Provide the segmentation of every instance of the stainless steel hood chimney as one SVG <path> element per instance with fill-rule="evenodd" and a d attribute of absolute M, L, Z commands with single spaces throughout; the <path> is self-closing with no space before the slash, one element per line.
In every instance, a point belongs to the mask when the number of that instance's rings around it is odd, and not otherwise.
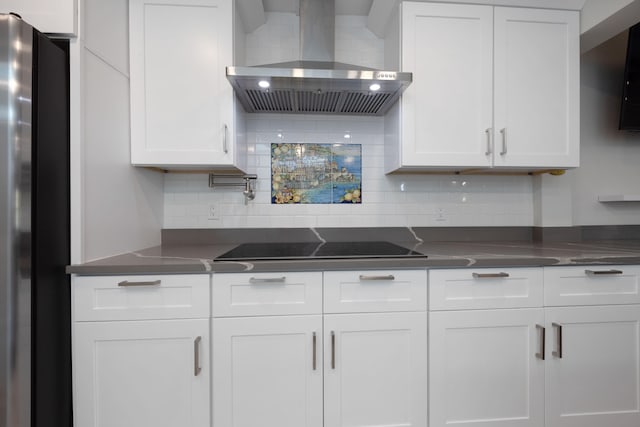
<path fill-rule="evenodd" d="M 380 71 L 347 64 L 334 62 L 335 0 L 300 0 L 300 43 L 301 61 L 246 67 L 230 66 L 226 68 L 227 78 L 235 89 L 237 97 L 247 112 L 254 113 L 284 113 L 362 115 L 384 115 L 397 100 L 412 80 L 412 74 L 393 71 Z"/>

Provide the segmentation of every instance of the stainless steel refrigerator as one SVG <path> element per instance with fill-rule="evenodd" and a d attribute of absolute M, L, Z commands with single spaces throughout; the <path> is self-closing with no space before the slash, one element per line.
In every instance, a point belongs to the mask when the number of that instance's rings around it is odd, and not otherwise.
<path fill-rule="evenodd" d="M 0 13 L 0 427 L 66 427 L 71 425 L 70 289 L 65 267 L 69 262 L 69 53 L 68 40 L 52 41 L 14 15 Z"/>

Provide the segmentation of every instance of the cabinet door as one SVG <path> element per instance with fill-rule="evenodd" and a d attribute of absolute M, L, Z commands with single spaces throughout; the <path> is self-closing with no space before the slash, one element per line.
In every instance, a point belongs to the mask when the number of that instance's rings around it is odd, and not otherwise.
<path fill-rule="evenodd" d="M 210 375 L 208 350 L 209 340 L 209 319 L 184 320 L 100 322 L 75 322 L 74 327 L 74 411 L 75 425 L 85 427 L 139 427 L 143 426 L 166 427 L 208 427 L 210 423 Z"/>
<path fill-rule="evenodd" d="M 546 427 L 635 427 L 640 425 L 640 306 L 630 305 L 626 306 L 573 307 L 546 309 L 548 358 L 546 362 Z"/>
<path fill-rule="evenodd" d="M 487 6 L 416 3 L 403 3 L 402 8 L 402 70 L 414 73 L 415 79 L 402 96 L 402 113 L 403 117 L 401 162 L 403 166 L 459 167 L 491 166 L 490 129 L 492 125 L 492 69 L 493 7 Z"/>
<path fill-rule="evenodd" d="M 18 14 L 28 23 L 43 33 L 48 33 L 68 35 L 75 35 L 77 31 L 77 0 L 2 0 L 1 13 L 13 12 Z"/>
<path fill-rule="evenodd" d="M 234 158 L 233 136 L 234 132 L 233 116 L 234 112 L 232 87 L 225 79 L 225 66 L 232 64 L 232 2 L 228 0 L 130 0 L 130 55 L 132 163 L 136 165 L 172 165 L 199 166 L 231 165 Z"/>
<path fill-rule="evenodd" d="M 495 66 L 495 165 L 515 167 L 578 167 L 579 158 L 579 11 L 569 11 L 495 7 L 495 28 L 494 56 Z"/>
<path fill-rule="evenodd" d="M 544 426 L 544 362 L 542 358 L 542 328 L 545 313 L 540 309 L 432 312 L 429 316 L 429 361 L 430 365 L 429 384 L 429 426 L 434 427 L 443 427 L 450 424 L 484 427 L 540 427 Z"/>
<path fill-rule="evenodd" d="M 427 427 L 427 321 L 425 312 L 408 313 L 345 314 L 327 315 L 324 320 L 325 352 L 324 360 L 325 378 L 324 402 L 325 408 L 325 427 L 352 426 L 388 426 Z"/>
<path fill-rule="evenodd" d="M 213 318 L 213 427 L 322 427 L 322 317 L 318 315 L 304 316 L 261 317 L 247 318 Z"/>

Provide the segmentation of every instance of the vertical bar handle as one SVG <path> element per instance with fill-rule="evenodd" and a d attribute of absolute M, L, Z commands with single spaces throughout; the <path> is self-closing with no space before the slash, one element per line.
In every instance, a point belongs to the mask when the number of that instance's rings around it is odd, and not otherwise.
<path fill-rule="evenodd" d="M 316 355 L 317 349 L 317 341 L 316 332 L 313 332 L 312 337 L 312 369 L 315 371 L 317 368 L 317 359 Z"/>
<path fill-rule="evenodd" d="M 487 128 L 485 131 L 485 132 L 487 136 L 487 141 L 486 139 L 487 144 L 486 148 L 485 155 L 490 155 L 492 152 L 492 128 Z"/>
<path fill-rule="evenodd" d="M 228 136 L 228 127 L 226 123 L 224 124 L 223 141 L 223 151 L 225 154 L 228 153 L 228 144 L 227 140 Z"/>
<path fill-rule="evenodd" d="M 544 327 L 540 325 L 536 324 L 536 330 L 541 332 L 540 333 L 540 352 L 536 353 L 535 354 L 535 355 L 538 359 L 545 360 L 545 355 L 546 351 L 545 346 L 545 339 L 546 331 Z"/>
<path fill-rule="evenodd" d="M 334 369 L 335 371 L 335 332 L 333 331 L 331 331 L 331 369 Z"/>
<path fill-rule="evenodd" d="M 556 323 L 552 323 L 552 327 L 556 328 L 557 332 L 556 336 L 557 340 L 556 343 L 557 349 L 552 352 L 552 355 L 556 357 L 561 359 L 563 356 L 563 351 L 562 347 L 563 343 L 562 330 L 562 325 Z"/>
<path fill-rule="evenodd" d="M 201 371 L 200 360 L 200 344 L 202 339 L 201 336 L 199 336 L 195 338 L 194 343 L 194 376 L 198 376 L 199 375 Z"/>
<path fill-rule="evenodd" d="M 506 155 L 507 153 L 507 143 L 506 128 L 502 128 L 500 131 L 500 132 L 502 135 L 502 150 L 500 153 L 500 155 Z"/>

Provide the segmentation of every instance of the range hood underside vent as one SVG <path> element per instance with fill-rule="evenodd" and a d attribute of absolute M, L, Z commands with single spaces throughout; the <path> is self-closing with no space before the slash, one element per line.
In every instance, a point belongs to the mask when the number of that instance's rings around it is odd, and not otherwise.
<path fill-rule="evenodd" d="M 263 67 L 227 67 L 227 77 L 234 88 L 238 99 L 247 113 L 281 113 L 361 115 L 384 115 L 398 99 L 411 82 L 412 78 L 411 73 L 389 71 L 344 69 L 344 64 L 331 63 L 339 68 L 328 69 L 324 68 L 281 68 L 284 64 L 276 64 L 279 68 Z M 259 84 L 262 80 L 269 82 L 269 89 L 261 89 Z M 371 90 L 372 83 L 378 86 L 378 90 Z M 314 63 L 313 65 L 326 65 L 323 63 Z"/>
<path fill-rule="evenodd" d="M 253 89 L 246 91 L 246 101 L 251 105 L 245 110 L 256 113 L 312 113 L 368 115 L 381 115 L 387 111 L 383 109 L 393 94 L 385 93 L 355 92 L 320 92 L 285 90 L 266 91 Z"/>

